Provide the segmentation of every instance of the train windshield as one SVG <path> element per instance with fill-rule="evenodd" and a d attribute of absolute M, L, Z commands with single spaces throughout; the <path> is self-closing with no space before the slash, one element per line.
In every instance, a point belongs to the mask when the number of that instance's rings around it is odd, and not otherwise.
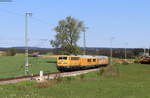
<path fill-rule="evenodd" d="M 60 57 L 57 59 L 62 60 L 67 60 L 67 57 Z"/>

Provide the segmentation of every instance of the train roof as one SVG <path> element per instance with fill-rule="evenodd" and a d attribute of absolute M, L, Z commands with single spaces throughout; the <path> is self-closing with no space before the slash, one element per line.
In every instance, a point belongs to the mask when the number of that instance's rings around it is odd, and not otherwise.
<path fill-rule="evenodd" d="M 62 56 L 72 56 L 85 57 L 90 57 L 103 58 L 108 58 L 108 56 L 97 56 L 85 55 L 59 55 Z"/>
<path fill-rule="evenodd" d="M 101 58 L 108 58 L 108 56 L 96 56 L 94 57 Z"/>
<path fill-rule="evenodd" d="M 80 57 L 93 57 L 95 56 L 87 55 L 77 55 Z"/>
<path fill-rule="evenodd" d="M 90 57 L 103 58 L 108 58 L 108 56 L 97 56 L 85 55 L 79 55 L 79 57 Z"/>

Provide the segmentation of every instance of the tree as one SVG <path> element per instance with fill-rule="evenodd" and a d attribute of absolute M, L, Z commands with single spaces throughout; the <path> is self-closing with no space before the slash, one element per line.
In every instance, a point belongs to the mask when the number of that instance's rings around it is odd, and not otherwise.
<path fill-rule="evenodd" d="M 63 52 L 63 54 L 78 54 L 80 51 L 79 47 L 77 45 L 77 41 L 78 41 L 80 37 L 80 33 L 83 32 L 85 32 L 85 27 L 83 21 L 80 21 L 70 16 L 66 17 L 66 19 L 60 20 L 58 24 L 59 25 L 54 28 L 54 30 L 58 33 L 55 35 L 55 39 L 50 41 L 50 42 L 52 46 L 53 47 L 61 49 Z"/>

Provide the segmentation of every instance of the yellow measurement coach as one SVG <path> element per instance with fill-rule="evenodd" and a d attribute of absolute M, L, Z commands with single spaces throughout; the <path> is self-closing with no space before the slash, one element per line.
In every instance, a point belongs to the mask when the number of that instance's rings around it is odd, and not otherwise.
<path fill-rule="evenodd" d="M 71 56 L 66 55 L 62 55 L 62 56 L 57 57 L 57 69 L 62 72 L 65 71 L 70 71 L 84 69 L 94 68 L 102 66 L 104 66 L 108 65 L 108 57 L 106 56 L 75 56 L 71 55 Z"/>

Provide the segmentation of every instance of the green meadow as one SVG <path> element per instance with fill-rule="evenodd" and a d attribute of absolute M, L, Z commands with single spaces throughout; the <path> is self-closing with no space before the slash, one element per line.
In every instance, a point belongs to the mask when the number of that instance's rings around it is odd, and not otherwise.
<path fill-rule="evenodd" d="M 42 83 L 38 83 L 35 81 L 26 81 L 14 84 L 0 85 L 0 93 L 1 91 L 0 97 L 3 98 L 150 98 L 150 92 L 149 94 L 150 88 L 150 65 L 134 64 L 114 64 L 113 67 L 100 68 L 100 70 L 95 72 L 90 72 L 90 73 L 74 77 L 61 78 L 59 77 L 56 79 L 52 80 L 48 80 Z"/>
<path fill-rule="evenodd" d="M 21 76 L 25 75 L 24 66 L 25 62 L 25 58 L 23 54 L 18 54 L 15 56 L 0 56 L 0 78 L 5 78 L 12 77 Z M 57 70 L 55 64 L 56 66 L 55 62 L 54 64 L 55 58 L 41 58 L 29 57 L 29 65 L 30 63 L 29 70 L 29 75 L 36 74 L 38 74 L 41 69 L 42 71 L 43 69 L 44 73 L 57 72 Z"/>

